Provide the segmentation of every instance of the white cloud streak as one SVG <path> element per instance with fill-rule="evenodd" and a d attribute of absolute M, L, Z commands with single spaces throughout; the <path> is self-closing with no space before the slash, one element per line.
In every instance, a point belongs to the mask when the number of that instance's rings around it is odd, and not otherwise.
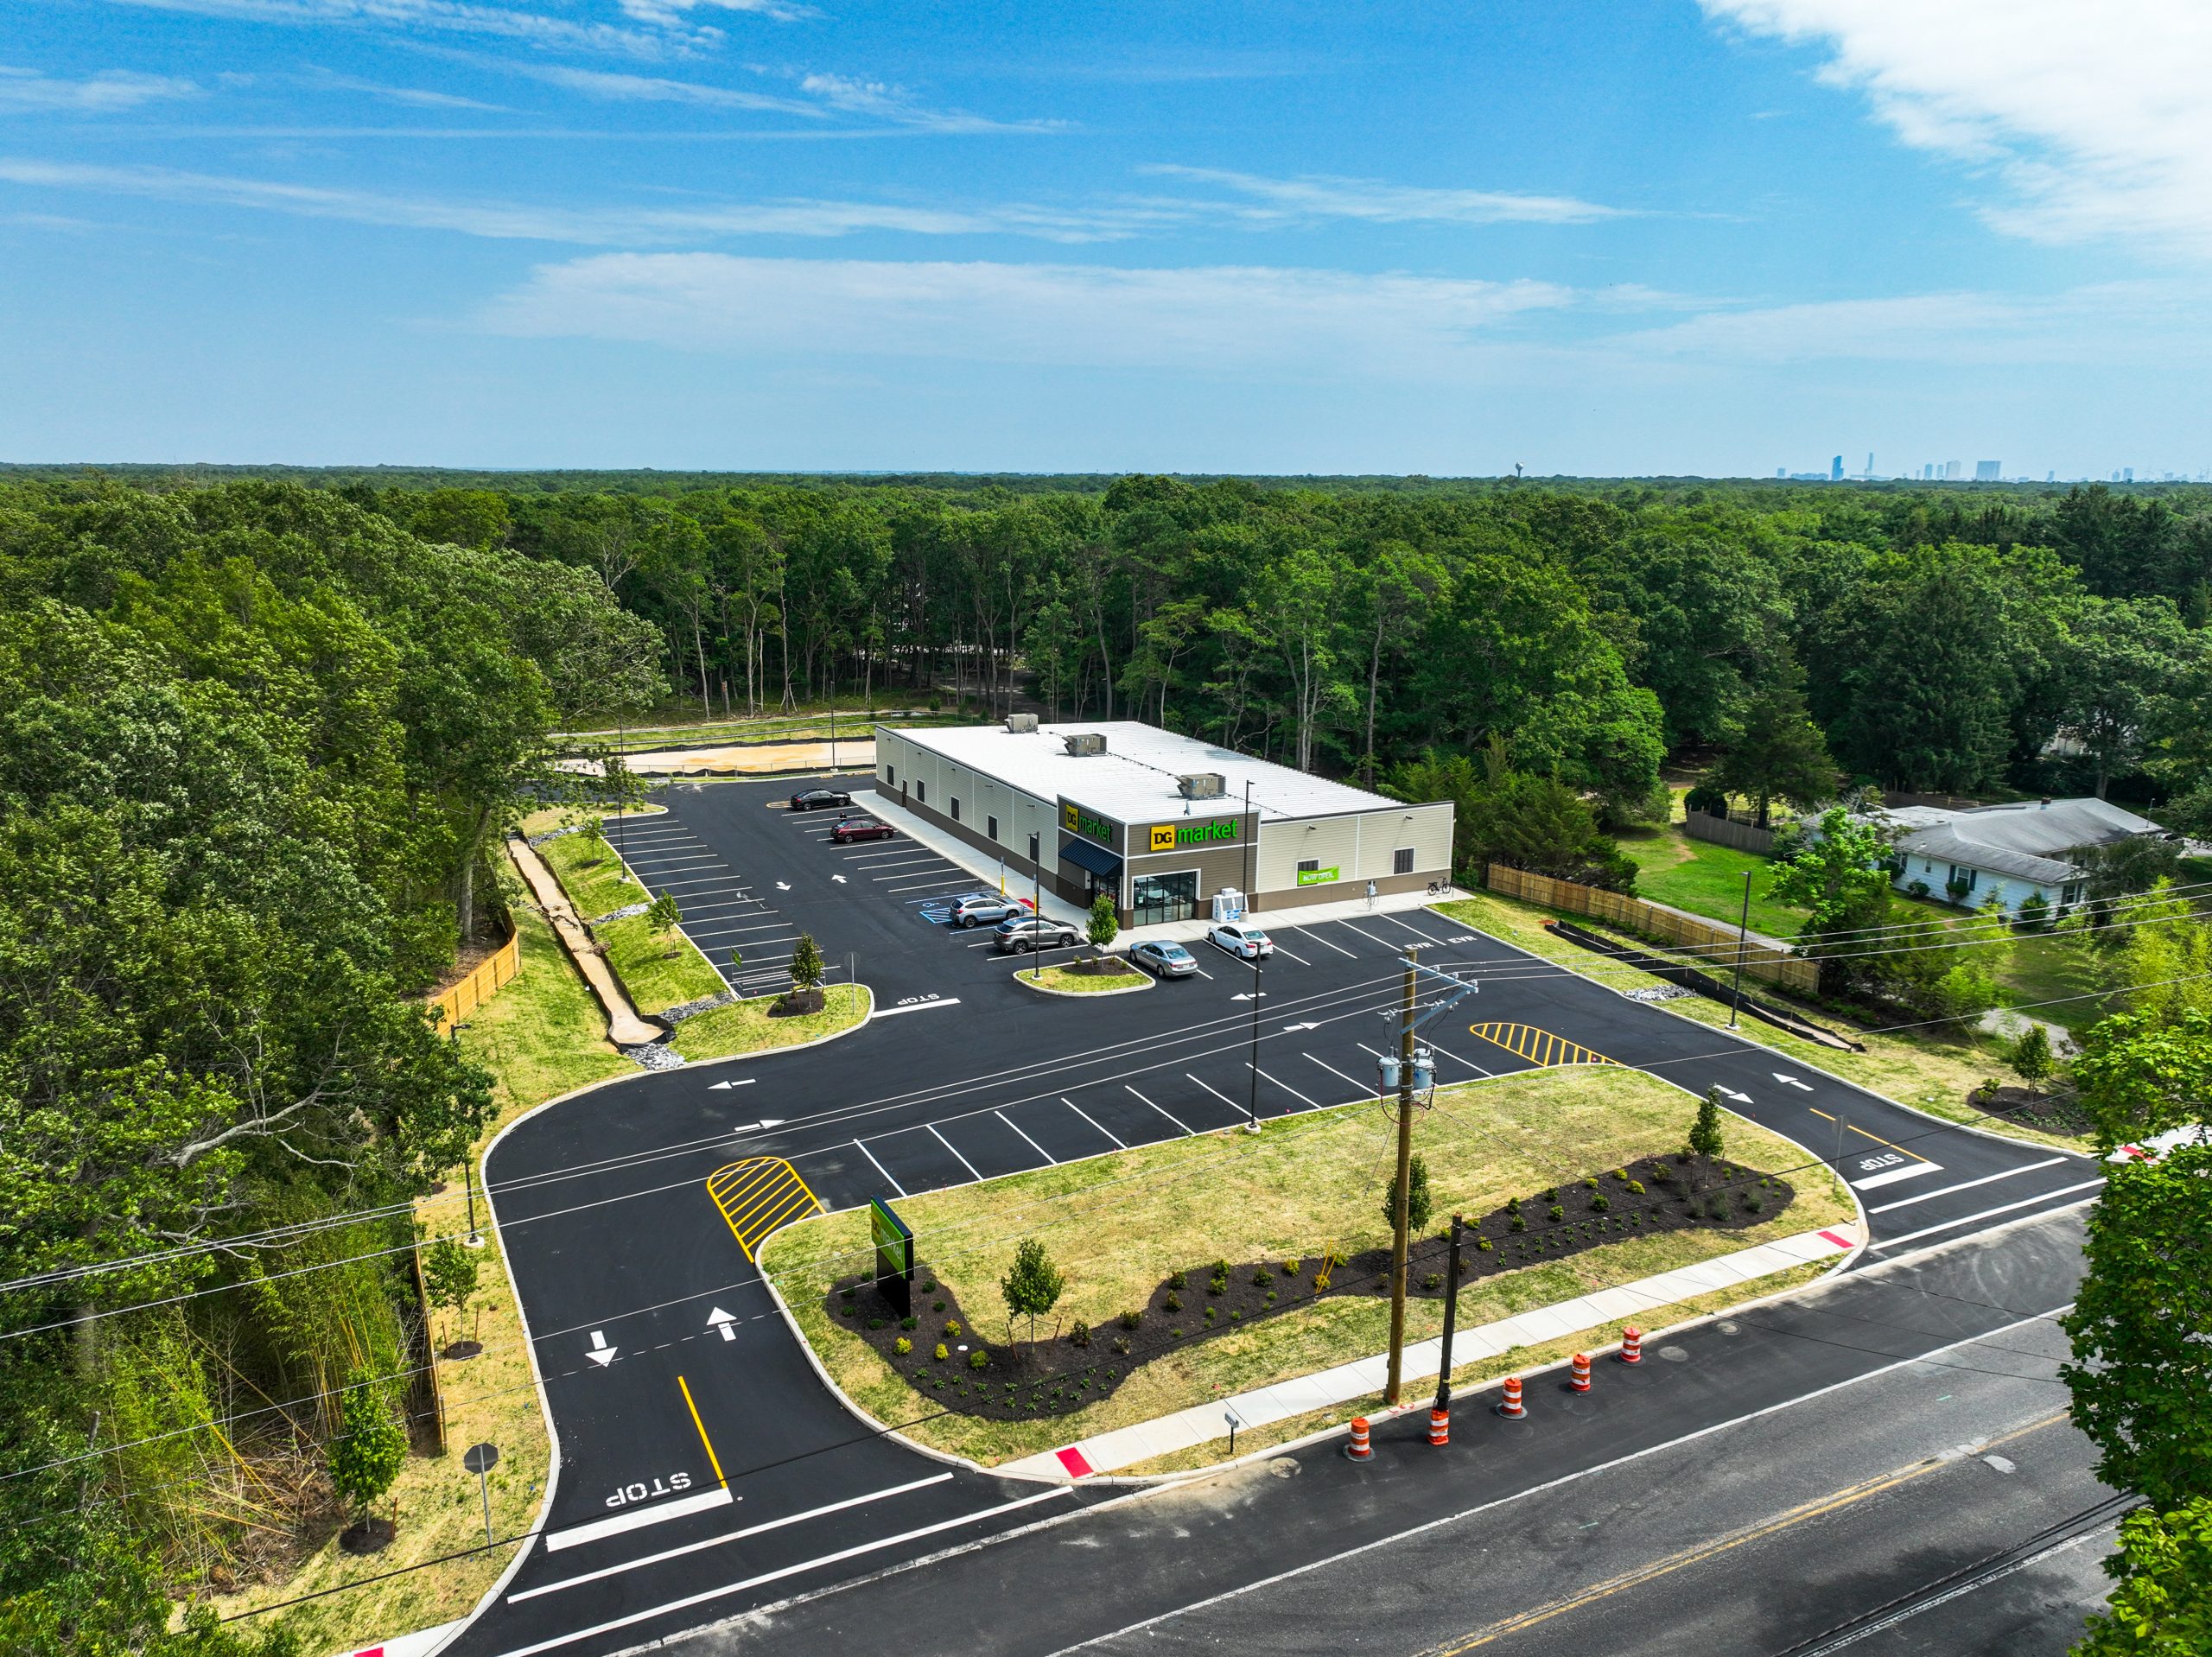
<path fill-rule="evenodd" d="M 538 268 L 524 285 L 489 306 L 477 319 L 490 332 L 531 337 L 592 337 L 694 349 L 796 356 L 906 356 L 1057 365 L 1355 378 L 1429 378 L 1465 369 L 1473 342 L 1526 314 L 1574 304 L 1573 290 L 1533 281 L 1500 283 L 1261 267 L 1128 269 L 1059 264 L 752 258 L 707 253 L 598 255 Z"/>
<path fill-rule="evenodd" d="M 34 69 L 0 65 L 0 109 L 105 114 L 136 108 L 149 103 L 196 98 L 203 90 L 191 79 L 123 70 L 105 71 L 81 80 L 56 79 Z"/>
<path fill-rule="evenodd" d="M 1987 222 L 2009 233 L 2053 244 L 2122 236 L 2212 257 L 2212 10 L 2199 0 L 1700 0 L 1707 15 L 1747 32 L 1826 51 L 1825 81 L 1860 92 L 1904 143 L 1986 168 L 2005 187 L 2005 198 L 1982 208 Z"/>
<path fill-rule="evenodd" d="M 1220 187 L 1247 200 L 1224 210 L 1258 225 L 1345 218 L 1377 223 L 1450 223 L 1469 225 L 1509 222 L 1573 225 L 1624 216 L 1624 210 L 1564 197 L 1396 185 L 1382 181 L 1313 175 L 1277 180 L 1232 171 L 1175 165 L 1156 165 L 1140 169 L 1148 175 Z"/>
<path fill-rule="evenodd" d="M 604 103 L 664 103 L 702 107 L 774 111 L 820 118 L 828 112 L 821 105 L 779 96 L 662 77 L 577 69 L 563 67 L 507 63 L 499 66 L 512 72 Z"/>
<path fill-rule="evenodd" d="M 540 47 L 652 59 L 719 43 L 721 31 L 712 29 L 656 31 L 575 21 L 493 4 L 469 3 L 467 0 L 118 0 L 120 4 L 265 24 L 313 27 L 382 28 L 399 32 L 457 34 L 511 40 Z"/>

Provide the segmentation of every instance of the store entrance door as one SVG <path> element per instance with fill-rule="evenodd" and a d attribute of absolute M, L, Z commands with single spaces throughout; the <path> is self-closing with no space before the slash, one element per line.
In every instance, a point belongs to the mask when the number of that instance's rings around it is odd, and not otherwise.
<path fill-rule="evenodd" d="M 1133 922 L 1138 927 L 1194 918 L 1197 915 L 1198 876 L 1196 871 L 1164 874 L 1140 874 L 1135 878 L 1133 893 Z"/>

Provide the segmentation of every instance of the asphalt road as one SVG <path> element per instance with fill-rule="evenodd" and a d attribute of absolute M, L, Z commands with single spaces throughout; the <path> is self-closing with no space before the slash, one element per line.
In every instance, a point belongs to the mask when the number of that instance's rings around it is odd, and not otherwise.
<path fill-rule="evenodd" d="M 1199 946 L 1205 975 L 1098 1000 L 1046 997 L 1014 982 L 1014 964 L 932 917 L 975 879 L 907 841 L 839 848 L 826 842 L 832 814 L 790 815 L 777 803 L 790 786 L 721 784 L 670 790 L 670 816 L 627 822 L 612 836 L 652 888 L 677 892 L 690 933 L 750 994 L 780 982 L 798 928 L 877 994 L 877 1017 L 865 1030 L 810 1051 L 639 1076 L 539 1113 L 507 1133 L 487 1159 L 486 1177 L 559 1438 L 561 1465 L 546 1529 L 500 1600 L 448 1649 L 473 1653 L 608 1652 L 1102 1500 L 1101 1489 L 1052 1490 L 955 1469 L 865 1432 L 817 1380 L 708 1188 L 709 1178 L 747 1158 L 785 1158 L 817 1200 L 834 1209 L 1238 1124 L 1253 1101 L 1253 1008 L 1260 1008 L 1257 1114 L 1265 1119 L 1368 1098 L 1376 1052 L 1391 1045 L 1403 949 L 1480 983 L 1433 1040 L 1445 1084 L 1529 1067 L 1532 1038 L 1482 1038 L 1476 1023 L 1542 1031 L 1696 1090 L 1723 1085 L 1739 1111 L 1829 1157 L 1866 1196 L 1880 1259 L 2082 1200 L 2096 1179 L 2094 1164 L 1937 1123 L 1744 1042 L 1637 1003 L 1426 911 L 1284 930 L 1264 974 Z M 1776 1349 L 1768 1381 L 1789 1392 L 1810 1336 Z"/>

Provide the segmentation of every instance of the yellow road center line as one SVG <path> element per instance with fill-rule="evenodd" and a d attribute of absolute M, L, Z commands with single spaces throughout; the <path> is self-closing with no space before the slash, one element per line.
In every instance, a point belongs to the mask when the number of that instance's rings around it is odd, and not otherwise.
<path fill-rule="evenodd" d="M 1856 1125 L 1846 1123 L 1845 1127 L 1851 1132 L 1858 1133 L 1915 1160 L 1927 1161 L 1926 1158 Z M 1838 1120 L 1827 1113 L 1809 1107 L 1814 1114 L 1831 1121 Z"/>
<path fill-rule="evenodd" d="M 1948 1460 L 1932 1459 L 1879 1476 L 1787 1510 L 1766 1521 L 1660 1559 L 1601 1583 L 1581 1593 L 1495 1622 L 1453 1645 L 1433 1648 L 1422 1657 L 1457 1657 L 1555 1617 L 1602 1601 L 1626 1590 L 1651 1583 L 1750 1543 L 1770 1537 L 1807 1521 L 1858 1504 L 1868 1498 L 1955 1463 Z M 2067 1412 L 2056 1412 L 1982 1444 L 1978 1454 L 2069 1419 Z"/>
<path fill-rule="evenodd" d="M 727 1489 L 727 1481 L 689 1389 L 685 1379 L 679 1374 L 679 1386 L 719 1485 Z"/>

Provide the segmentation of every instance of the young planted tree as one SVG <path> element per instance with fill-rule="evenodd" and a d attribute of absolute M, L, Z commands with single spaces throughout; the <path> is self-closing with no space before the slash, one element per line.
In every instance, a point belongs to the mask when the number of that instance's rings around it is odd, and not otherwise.
<path fill-rule="evenodd" d="M 791 1011 L 810 1011 L 818 1009 L 823 1003 L 822 987 L 825 969 L 823 957 L 810 933 L 799 934 L 789 968 L 792 988 L 785 1005 Z"/>
<path fill-rule="evenodd" d="M 327 1470 L 334 1490 L 355 1513 L 356 1523 L 350 1533 L 361 1552 L 375 1551 L 391 1540 L 375 1536 L 371 1509 L 395 1482 L 409 1451 L 408 1438 L 384 1392 L 384 1384 L 359 1368 L 349 1375 L 341 1411 L 341 1430 L 327 1449 Z"/>
<path fill-rule="evenodd" d="M 1025 1239 L 1018 1245 L 1015 1260 L 1001 1283 L 1002 1297 L 1011 1316 L 1028 1318 L 1031 1346 L 1034 1345 L 1036 1317 L 1050 1311 L 1061 1297 L 1065 1286 L 1065 1273 L 1051 1261 L 1042 1243 L 1035 1239 Z"/>
<path fill-rule="evenodd" d="M 433 1307 L 447 1311 L 457 1322 L 477 1291 L 480 1273 L 480 1255 L 452 1236 L 436 1238 L 423 1252 L 422 1262 L 425 1291 Z"/>
<path fill-rule="evenodd" d="M 1114 899 L 1110 893 L 1099 892 L 1091 905 L 1086 924 L 1087 936 L 1094 947 L 1103 952 L 1109 948 L 1118 935 L 1119 926 Z"/>
<path fill-rule="evenodd" d="M 1417 1153 L 1410 1160 L 1407 1201 L 1407 1224 L 1408 1238 L 1417 1237 L 1426 1229 L 1433 1210 L 1428 1173 L 1424 1159 Z M 1395 1230 L 1399 1197 L 1395 1173 L 1389 1184 L 1382 1208 L 1383 1218 Z"/>
<path fill-rule="evenodd" d="M 645 912 L 645 918 L 656 930 L 667 931 L 678 924 L 682 918 L 679 903 L 672 892 L 664 892 L 653 899 Z"/>
<path fill-rule="evenodd" d="M 1710 1089 L 1700 1101 L 1696 1115 L 1688 1135 L 1688 1145 L 1694 1154 L 1711 1160 L 1719 1159 L 1726 1153 L 1719 1094 L 1717 1087 Z"/>
<path fill-rule="evenodd" d="M 2010 1056 L 2010 1065 L 2022 1079 L 2032 1085 L 2038 1085 L 2050 1076 L 2055 1067 L 2055 1061 L 2049 1037 L 2044 1026 L 2038 1023 L 2032 1023 L 2013 1044 Z"/>

